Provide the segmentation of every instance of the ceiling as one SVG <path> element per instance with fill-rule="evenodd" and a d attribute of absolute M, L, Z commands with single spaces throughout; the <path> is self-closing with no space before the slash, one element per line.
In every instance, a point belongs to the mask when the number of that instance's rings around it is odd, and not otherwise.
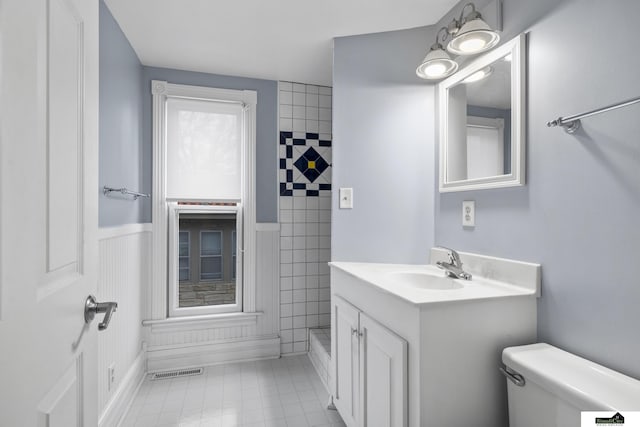
<path fill-rule="evenodd" d="M 332 39 L 336 37 L 404 29 L 434 24 L 456 4 L 456 0 L 193 0 L 104 0 L 144 65 L 264 79 L 292 81 L 328 85 L 332 84 Z M 425 52 L 431 42 L 425 40 Z"/>

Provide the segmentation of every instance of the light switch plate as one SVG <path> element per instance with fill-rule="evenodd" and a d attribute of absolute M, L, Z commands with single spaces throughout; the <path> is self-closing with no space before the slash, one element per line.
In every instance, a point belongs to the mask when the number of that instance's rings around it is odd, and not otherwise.
<path fill-rule="evenodd" d="M 475 227 L 475 201 L 463 201 L 462 208 L 462 225 L 465 227 Z"/>
<path fill-rule="evenodd" d="M 353 188 L 339 188 L 339 209 L 353 209 Z"/>

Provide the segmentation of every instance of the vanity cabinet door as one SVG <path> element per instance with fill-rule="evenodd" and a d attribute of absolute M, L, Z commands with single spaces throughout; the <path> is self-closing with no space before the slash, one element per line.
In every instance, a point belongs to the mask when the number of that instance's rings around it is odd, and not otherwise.
<path fill-rule="evenodd" d="M 359 419 L 359 427 L 404 427 L 408 426 L 407 407 L 408 390 L 407 377 L 407 341 L 403 339 L 365 314 L 360 312 L 360 376 L 361 380 L 360 385 L 361 407 Z"/>
<path fill-rule="evenodd" d="M 340 297 L 333 296 L 333 318 L 334 332 L 333 357 L 335 361 L 335 377 L 334 404 L 339 411 L 346 425 L 350 427 L 356 427 L 359 409 L 359 339 L 358 335 L 359 327 L 359 311 Z"/>

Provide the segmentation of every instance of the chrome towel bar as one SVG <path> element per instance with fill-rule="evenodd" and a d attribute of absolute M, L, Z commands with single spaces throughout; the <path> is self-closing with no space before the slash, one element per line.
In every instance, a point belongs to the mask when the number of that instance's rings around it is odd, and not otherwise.
<path fill-rule="evenodd" d="M 145 197 L 147 198 L 151 196 L 148 194 L 131 191 L 126 188 L 113 188 L 105 186 L 103 188 L 103 193 L 105 196 L 111 193 L 112 192 L 118 192 L 124 195 L 131 195 L 134 197 L 133 200 L 137 200 L 140 197 Z"/>
<path fill-rule="evenodd" d="M 563 127 L 566 132 L 571 134 L 577 131 L 581 127 L 580 119 L 605 112 L 611 111 L 620 108 L 635 104 L 640 102 L 640 97 L 630 99 L 619 103 L 613 104 L 583 113 L 564 117 L 560 117 L 554 120 L 547 122 L 547 127 L 552 127 L 559 126 Z"/>

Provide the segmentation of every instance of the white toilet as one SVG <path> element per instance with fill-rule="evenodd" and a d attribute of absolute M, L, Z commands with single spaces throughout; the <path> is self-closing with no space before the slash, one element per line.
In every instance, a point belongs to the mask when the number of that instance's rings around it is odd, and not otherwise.
<path fill-rule="evenodd" d="M 567 426 L 579 427 L 581 423 L 581 411 L 640 411 L 640 381 L 594 363 L 544 343 L 506 348 L 502 355 L 502 360 L 506 367 L 504 371 L 508 386 L 508 402 L 510 427 Z"/>

